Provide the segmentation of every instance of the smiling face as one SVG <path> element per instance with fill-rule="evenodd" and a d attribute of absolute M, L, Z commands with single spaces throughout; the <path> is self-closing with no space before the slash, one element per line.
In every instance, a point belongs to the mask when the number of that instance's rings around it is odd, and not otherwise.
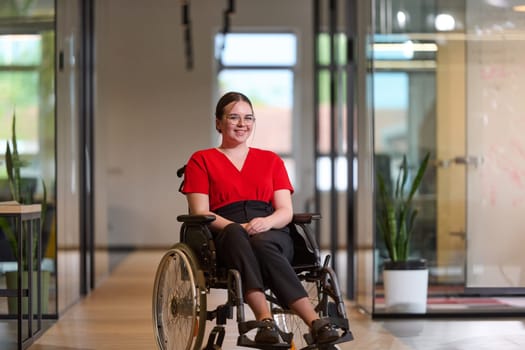
<path fill-rule="evenodd" d="M 250 104 L 244 101 L 234 101 L 225 106 L 221 118 L 216 118 L 216 129 L 222 134 L 223 140 L 222 142 L 224 146 L 235 146 L 246 142 L 253 130 L 255 119 Z"/>

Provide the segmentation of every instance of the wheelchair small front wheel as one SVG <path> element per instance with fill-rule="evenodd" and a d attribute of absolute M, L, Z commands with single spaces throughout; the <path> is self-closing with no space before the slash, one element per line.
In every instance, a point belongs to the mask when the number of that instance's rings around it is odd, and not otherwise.
<path fill-rule="evenodd" d="M 290 310 L 285 309 L 280 306 L 272 304 L 271 307 L 274 321 L 279 328 L 286 333 L 293 333 L 292 346 L 291 350 L 298 350 L 308 346 L 306 341 L 303 336 L 304 334 L 309 333 L 309 328 L 301 318 Z M 319 287 L 317 281 L 307 282 L 309 281 L 301 281 L 304 287 L 310 301 L 315 308 L 320 303 L 319 296 Z"/>
<path fill-rule="evenodd" d="M 163 256 L 158 266 L 155 278 L 153 294 L 153 318 L 154 332 L 158 349 L 163 350 L 193 350 L 200 349 L 204 335 L 206 320 L 206 288 L 203 282 L 202 271 L 199 270 L 198 263 L 191 249 L 183 243 L 178 243 Z"/>

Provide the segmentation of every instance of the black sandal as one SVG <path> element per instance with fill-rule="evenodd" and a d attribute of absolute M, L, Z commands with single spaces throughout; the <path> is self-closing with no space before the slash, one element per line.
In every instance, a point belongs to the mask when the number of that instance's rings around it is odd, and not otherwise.
<path fill-rule="evenodd" d="M 279 333 L 275 326 L 274 320 L 270 318 L 267 318 L 260 321 L 261 325 L 259 327 L 254 339 L 256 343 L 273 344 L 277 343 L 280 341 L 279 337 Z"/>
<path fill-rule="evenodd" d="M 329 319 L 318 319 L 312 322 L 312 328 L 311 332 L 314 342 L 318 344 L 323 344 L 330 343 L 336 341 L 340 337 L 339 333 L 334 325 L 330 323 Z"/>

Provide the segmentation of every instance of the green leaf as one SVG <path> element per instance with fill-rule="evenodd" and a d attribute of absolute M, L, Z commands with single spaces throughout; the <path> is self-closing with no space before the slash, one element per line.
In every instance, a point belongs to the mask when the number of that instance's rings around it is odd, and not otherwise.
<path fill-rule="evenodd" d="M 429 162 L 430 154 L 431 153 L 427 153 L 420 165 L 417 172 L 416 176 L 413 181 L 408 198 L 408 201 L 411 201 L 421 182 Z"/>
<path fill-rule="evenodd" d="M 18 258 L 18 250 L 17 239 L 14 233 L 11 225 L 8 219 L 3 217 L 1 218 L 0 219 L 0 226 L 5 235 L 10 246 L 12 252 L 15 258 Z"/>
<path fill-rule="evenodd" d="M 6 151 L 5 158 L 6 166 L 6 170 L 8 177 L 8 181 L 11 195 L 13 200 L 18 201 L 18 199 L 17 188 L 15 180 L 15 175 L 13 163 L 13 159 L 9 143 L 8 141 L 6 144 Z"/>
<path fill-rule="evenodd" d="M 12 125 L 12 132 L 11 143 L 7 142 L 5 158 L 6 168 L 11 195 L 15 201 L 21 204 L 31 204 L 32 199 L 25 189 L 22 185 L 21 169 L 29 164 L 21 159 L 18 152 L 18 148 L 16 132 L 16 114 L 13 112 Z M 19 242 L 24 248 L 27 243 L 27 231 L 30 226 L 23 224 L 20 226 L 23 231 L 23 238 L 22 243 L 18 241 L 10 221 L 0 217 L 0 226 L 6 236 L 14 256 L 18 258 L 18 252 Z M 41 208 L 40 233 L 45 226 L 47 207 L 47 189 L 44 181 L 42 179 L 43 193 L 43 198 Z M 31 248 L 31 253 L 34 264 L 38 264 L 38 240 L 33 238 L 33 244 Z M 25 248 L 22 255 L 22 263 L 25 269 L 30 261 Z"/>
<path fill-rule="evenodd" d="M 402 180 L 400 188 L 400 193 L 399 191 L 398 197 L 402 199 L 404 196 L 404 192 L 405 188 L 408 178 L 408 169 L 407 158 L 404 154 L 402 164 L 400 169 L 400 173 Z"/>
<path fill-rule="evenodd" d="M 385 181 L 381 174 L 377 173 L 377 180 L 379 196 L 379 205 L 377 215 L 378 228 L 384 240 L 389 256 L 392 261 L 407 261 L 410 255 L 410 244 L 415 221 L 418 211 L 412 207 L 412 200 L 421 183 L 430 158 L 430 153 L 427 153 L 419 165 L 416 175 L 409 186 L 409 169 L 406 155 L 404 155 L 395 183 L 395 189 L 391 194 L 387 189 Z M 406 195 L 406 187 L 409 187 L 408 195 Z"/>
<path fill-rule="evenodd" d="M 41 232 L 43 232 L 46 223 L 47 203 L 47 188 L 44 180 L 41 180 L 41 182 L 43 190 L 43 194 L 41 212 Z"/>

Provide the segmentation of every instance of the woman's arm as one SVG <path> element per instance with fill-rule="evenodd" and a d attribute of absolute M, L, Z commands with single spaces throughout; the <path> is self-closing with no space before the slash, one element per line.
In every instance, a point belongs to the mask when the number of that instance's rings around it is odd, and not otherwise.
<path fill-rule="evenodd" d="M 286 189 L 281 190 L 274 191 L 274 197 L 272 202 L 275 210 L 272 214 L 266 217 L 260 217 L 252 219 L 251 221 L 244 226 L 249 234 L 255 234 L 267 231 L 273 228 L 279 229 L 284 227 L 291 222 L 293 215 L 293 209 L 291 195 L 290 191 Z"/>
<path fill-rule="evenodd" d="M 266 217 L 258 217 L 253 219 L 248 223 L 241 224 L 245 229 L 251 235 L 267 231 L 273 228 L 283 228 L 291 222 L 293 215 L 293 210 L 290 190 L 278 190 L 274 192 L 273 204 L 275 211 L 270 215 Z M 233 222 L 210 211 L 209 206 L 209 199 L 208 195 L 199 193 L 190 193 L 186 195 L 189 206 L 190 214 L 209 215 L 215 215 L 216 220 L 211 223 L 211 228 L 217 231 L 221 230 L 226 226 Z"/>
<path fill-rule="evenodd" d="M 195 193 L 187 193 L 186 196 L 189 207 L 190 214 L 199 215 L 214 215 L 216 218 L 210 225 L 213 230 L 218 231 L 222 230 L 226 226 L 233 222 L 226 219 L 210 211 L 209 206 L 209 197 L 207 194 Z"/>

